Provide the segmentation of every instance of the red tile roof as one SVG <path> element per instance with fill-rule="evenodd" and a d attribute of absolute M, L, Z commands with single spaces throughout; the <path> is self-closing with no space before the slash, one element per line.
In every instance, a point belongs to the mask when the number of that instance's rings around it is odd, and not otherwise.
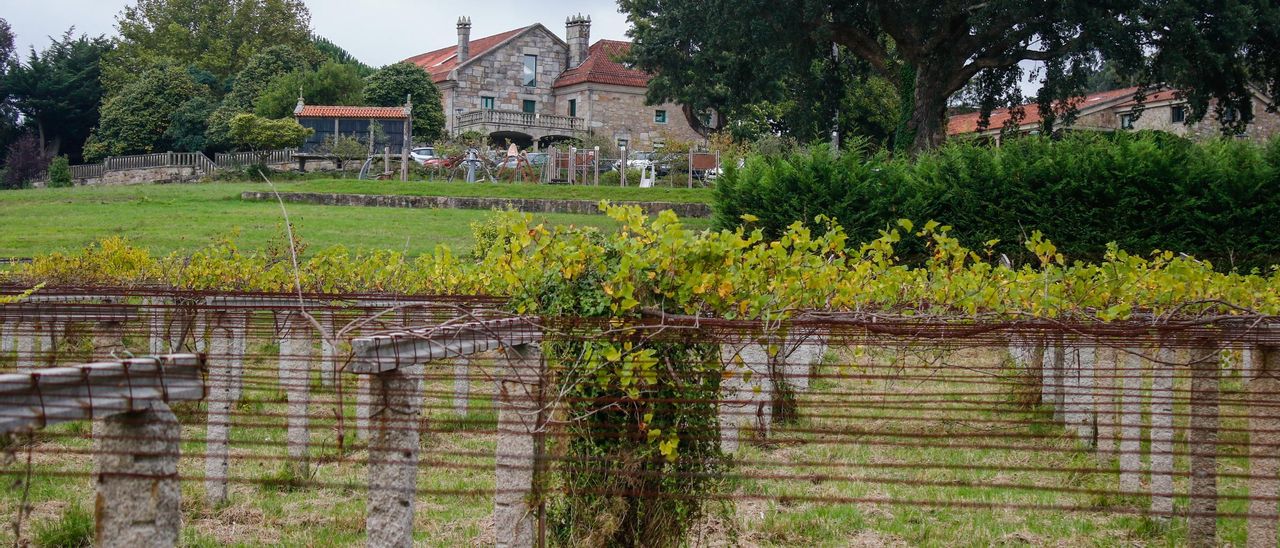
<path fill-rule="evenodd" d="M 631 43 L 611 40 L 601 40 L 590 46 L 587 59 L 580 65 L 564 72 L 552 86 L 556 88 L 587 82 L 637 87 L 647 87 L 651 76 L 643 71 L 628 68 L 616 60 L 630 52 Z"/>
<path fill-rule="evenodd" d="M 1077 109 L 1081 111 L 1094 106 L 1126 98 L 1131 98 L 1137 93 L 1138 87 L 1125 88 L 1101 92 L 1075 98 L 1071 100 Z M 947 135 L 956 135 L 977 132 L 980 113 L 975 112 L 951 116 L 948 120 Z M 1011 109 L 1005 108 L 994 110 L 991 114 L 986 129 L 1000 129 L 1012 116 Z M 1032 103 L 1021 106 L 1024 112 L 1023 117 L 1019 125 L 1037 124 L 1041 121 L 1040 110 L 1037 104 Z M 1168 92 L 1151 93 L 1145 101 L 1154 102 L 1154 98 Z"/>
<path fill-rule="evenodd" d="M 1149 93 L 1143 101 L 1144 105 L 1154 104 L 1159 102 L 1180 100 L 1179 91 L 1167 89 Z M 1117 106 L 1122 108 L 1136 106 L 1137 100 L 1129 100 Z"/>
<path fill-rule="evenodd" d="M 304 105 L 301 111 L 296 114 L 297 117 L 351 118 L 356 119 L 407 119 L 404 107 L 369 107 L 335 106 Z"/>
<path fill-rule="evenodd" d="M 415 56 L 405 60 L 421 67 L 431 75 L 434 82 L 439 83 L 446 80 L 450 72 L 459 66 L 457 59 L 457 44 Z M 498 34 L 470 41 L 469 54 L 472 58 L 477 58 L 502 43 L 532 27 L 523 27 Z"/>

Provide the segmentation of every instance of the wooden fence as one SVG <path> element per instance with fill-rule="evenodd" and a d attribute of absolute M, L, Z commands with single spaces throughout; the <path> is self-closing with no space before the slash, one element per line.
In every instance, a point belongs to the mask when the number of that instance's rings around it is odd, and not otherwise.
<path fill-rule="evenodd" d="M 295 149 L 285 149 L 266 152 L 264 156 L 257 152 L 243 152 L 217 153 L 214 157 L 214 162 L 218 168 L 237 168 L 247 166 L 256 165 L 260 162 L 266 164 L 284 164 L 292 162 Z"/>

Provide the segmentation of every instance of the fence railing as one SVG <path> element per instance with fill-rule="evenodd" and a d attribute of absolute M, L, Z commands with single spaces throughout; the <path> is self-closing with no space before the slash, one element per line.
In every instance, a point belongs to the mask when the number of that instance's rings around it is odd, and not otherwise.
<path fill-rule="evenodd" d="M 273 150 L 265 153 L 265 159 L 259 152 L 243 152 L 217 153 L 214 157 L 214 162 L 218 168 L 232 168 L 255 165 L 261 161 L 267 164 L 279 164 L 292 162 L 295 149 Z"/>
<path fill-rule="evenodd" d="M 70 170 L 73 179 L 80 179 L 101 178 L 105 173 L 105 164 L 100 163 L 98 164 L 90 164 L 71 166 Z"/>
<path fill-rule="evenodd" d="M 460 115 L 457 120 L 459 129 L 484 125 L 490 125 L 511 126 L 580 131 L 585 128 L 584 119 L 570 116 L 552 115 L 501 110 L 480 110 L 465 113 Z"/>
<path fill-rule="evenodd" d="M 108 157 L 104 163 L 104 171 L 117 171 L 169 167 L 193 167 L 209 173 L 216 171 L 217 166 L 202 153 L 198 152 L 167 152 L 141 155 Z"/>

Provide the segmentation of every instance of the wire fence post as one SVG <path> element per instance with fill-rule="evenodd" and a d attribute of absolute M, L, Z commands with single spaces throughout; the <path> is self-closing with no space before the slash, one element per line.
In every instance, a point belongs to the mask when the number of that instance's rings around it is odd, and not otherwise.
<path fill-rule="evenodd" d="M 97 546 L 157 547 L 174 546 L 178 543 L 181 526 L 181 492 L 178 476 L 179 445 L 181 429 L 176 417 L 164 403 L 156 401 L 146 410 L 112 415 L 106 418 L 95 436 L 97 458 L 96 493 Z"/>
<path fill-rule="evenodd" d="M 1218 495 L 1216 470 L 1219 435 L 1219 397 L 1220 369 L 1215 345 L 1209 341 L 1198 341 L 1192 349 L 1192 381 L 1188 440 L 1191 474 L 1189 492 L 1189 510 L 1187 540 L 1188 546 L 1195 548 L 1216 546 L 1217 502 Z"/>
<path fill-rule="evenodd" d="M 422 389 L 423 365 L 411 365 L 372 375 L 360 375 L 369 378 L 377 408 L 371 412 L 372 426 L 369 447 L 369 496 L 366 526 L 369 546 L 388 547 L 413 547 L 413 527 L 420 443 L 418 426 L 422 405 Z"/>
<path fill-rule="evenodd" d="M 500 371 L 497 385 L 500 401 L 498 417 L 498 439 L 495 458 L 496 478 L 494 523 L 496 546 L 504 548 L 529 548 L 535 545 L 535 515 L 540 512 L 530 504 L 535 495 L 535 471 L 538 466 L 540 432 L 542 425 L 539 403 L 543 373 L 540 349 L 532 344 L 509 346 L 505 352 L 506 362 Z"/>
<path fill-rule="evenodd" d="M 1247 387 L 1250 394 L 1249 430 L 1250 436 L 1248 493 L 1251 498 L 1248 510 L 1251 515 L 1247 522 L 1247 544 L 1248 548 L 1265 547 L 1269 548 L 1277 545 L 1277 522 L 1280 518 L 1277 514 L 1276 498 L 1280 493 L 1280 408 L 1275 403 L 1276 395 L 1280 393 L 1280 348 L 1259 346 L 1248 349 L 1251 363 L 1244 365 L 1250 373 Z"/>

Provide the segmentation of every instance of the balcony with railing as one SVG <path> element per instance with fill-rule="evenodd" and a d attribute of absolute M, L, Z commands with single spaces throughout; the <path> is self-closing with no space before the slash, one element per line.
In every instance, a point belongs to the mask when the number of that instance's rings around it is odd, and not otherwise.
<path fill-rule="evenodd" d="M 584 119 L 577 117 L 523 112 L 519 111 L 497 110 L 488 109 L 466 112 L 457 116 L 456 126 L 458 131 L 480 131 L 486 133 L 502 131 L 515 131 L 532 134 L 547 135 L 560 133 L 569 134 L 585 131 L 586 125 Z"/>

